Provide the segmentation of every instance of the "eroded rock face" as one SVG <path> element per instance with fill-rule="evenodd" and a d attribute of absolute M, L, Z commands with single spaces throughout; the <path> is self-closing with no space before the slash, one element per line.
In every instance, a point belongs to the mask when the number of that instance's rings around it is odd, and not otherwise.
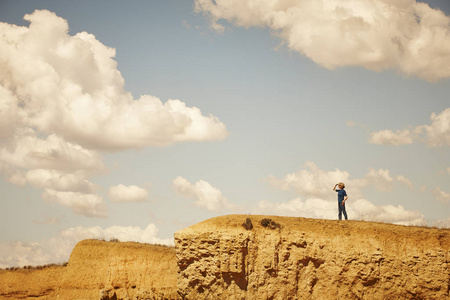
<path fill-rule="evenodd" d="M 175 233 L 176 252 L 178 269 L 178 293 L 182 299 L 364 299 L 449 299 L 450 279 L 449 263 L 450 249 L 450 230 L 399 226 L 389 224 L 349 221 L 318 220 L 298 218 L 268 217 L 281 228 L 270 229 L 259 224 L 264 216 L 231 215 L 210 219 Z M 248 224 L 247 217 L 252 222 L 252 229 Z"/>
<path fill-rule="evenodd" d="M 450 230 L 401 226 L 366 222 L 320 220 L 296 218 L 233 215 L 210 219 L 175 233 L 176 249 L 167 247 L 133 243 L 119 243 L 90 240 L 81 241 L 73 250 L 68 265 L 37 270 L 0 271 L 0 299 L 202 299 L 401 299 L 449 299 L 450 281 Z M 271 218 L 268 222 L 260 223 L 263 218 Z"/>

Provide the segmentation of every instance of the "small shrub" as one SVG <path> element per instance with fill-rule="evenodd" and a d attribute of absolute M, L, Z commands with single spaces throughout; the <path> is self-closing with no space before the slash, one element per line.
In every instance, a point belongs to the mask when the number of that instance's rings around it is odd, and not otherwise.
<path fill-rule="evenodd" d="M 253 226 L 251 221 L 250 218 L 246 218 L 246 220 L 242 225 L 246 230 L 250 230 L 253 229 Z"/>
<path fill-rule="evenodd" d="M 115 238 L 111 238 L 110 241 L 111 242 L 120 242 L 119 239 Z"/>
<path fill-rule="evenodd" d="M 271 229 L 281 228 L 281 225 L 278 223 L 269 218 L 265 218 L 261 220 L 260 223 L 263 227 Z"/>

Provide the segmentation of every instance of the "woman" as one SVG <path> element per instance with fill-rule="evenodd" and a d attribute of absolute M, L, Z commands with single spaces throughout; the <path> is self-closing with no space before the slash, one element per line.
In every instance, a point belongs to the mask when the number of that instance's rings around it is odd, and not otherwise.
<path fill-rule="evenodd" d="M 345 220 L 348 220 L 346 211 L 345 206 L 345 202 L 348 198 L 346 191 L 344 190 L 345 186 L 345 184 L 341 182 L 334 186 L 333 191 L 336 191 L 338 194 L 338 207 L 339 215 L 338 213 L 339 220 L 342 220 L 342 214 L 344 214 Z M 337 191 L 336 188 L 338 185 L 339 189 Z"/>

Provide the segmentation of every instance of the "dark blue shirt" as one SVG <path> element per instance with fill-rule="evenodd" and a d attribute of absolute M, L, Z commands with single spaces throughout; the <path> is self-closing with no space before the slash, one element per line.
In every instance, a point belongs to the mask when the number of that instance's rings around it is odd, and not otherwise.
<path fill-rule="evenodd" d="M 343 198 L 347 196 L 346 191 L 342 189 L 343 190 L 336 190 L 336 191 L 338 194 L 338 201 L 341 202 L 345 199 Z"/>

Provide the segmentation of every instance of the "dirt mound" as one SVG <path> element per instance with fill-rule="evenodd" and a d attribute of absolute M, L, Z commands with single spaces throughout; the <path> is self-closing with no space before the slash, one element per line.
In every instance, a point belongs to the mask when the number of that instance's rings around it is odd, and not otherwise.
<path fill-rule="evenodd" d="M 53 299 L 57 297 L 64 299 L 176 299 L 176 264 L 175 249 L 171 247 L 134 243 L 109 242 L 94 240 L 84 240 L 77 244 L 71 254 L 68 265 L 64 267 L 56 267 L 39 270 L 27 269 L 0 272 L 0 298 L 24 298 Z"/>

